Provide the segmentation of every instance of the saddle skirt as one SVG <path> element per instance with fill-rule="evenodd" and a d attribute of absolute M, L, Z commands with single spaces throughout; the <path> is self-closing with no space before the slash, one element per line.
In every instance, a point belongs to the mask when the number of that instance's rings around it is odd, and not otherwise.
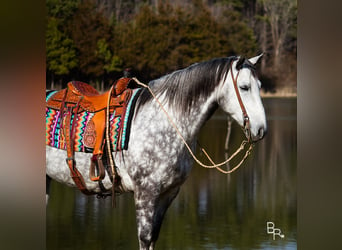
<path fill-rule="evenodd" d="M 94 118 L 97 111 L 106 107 L 100 108 L 87 100 L 81 101 L 79 112 L 71 114 L 71 122 L 70 126 L 74 126 L 74 139 L 73 143 L 75 152 L 82 152 L 93 153 L 97 136 L 103 137 L 103 135 L 97 135 L 96 131 Z M 122 106 L 112 105 L 110 107 L 110 138 L 112 151 L 120 151 L 128 149 L 131 121 L 134 114 L 134 108 L 141 89 L 133 89 L 132 93 L 127 101 L 127 105 Z M 46 145 L 65 150 L 67 149 L 65 129 L 67 125 L 66 118 L 69 110 L 65 109 L 61 112 L 60 106 L 61 104 L 55 101 L 65 94 L 65 90 L 49 92 L 45 100 L 48 104 L 46 107 Z M 77 99 L 73 96 L 71 99 L 72 102 L 77 103 Z M 91 99 L 94 96 L 90 96 Z"/>

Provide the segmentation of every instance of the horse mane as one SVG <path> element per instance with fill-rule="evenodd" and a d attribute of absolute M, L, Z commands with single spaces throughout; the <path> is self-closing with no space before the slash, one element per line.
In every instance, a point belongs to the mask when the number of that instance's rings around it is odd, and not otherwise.
<path fill-rule="evenodd" d="M 178 70 L 157 79 L 149 82 L 149 86 L 153 89 L 154 93 L 158 96 L 165 94 L 166 99 L 164 100 L 169 104 L 176 108 L 181 112 L 188 113 L 196 100 L 199 98 L 207 98 L 221 81 L 226 79 L 232 60 L 233 61 L 239 58 L 232 55 L 232 57 L 218 58 L 203 62 L 193 64 L 186 68 L 181 70 Z M 137 105 L 137 110 L 146 103 L 150 102 L 153 98 L 148 89 L 144 89 L 139 98 Z"/>

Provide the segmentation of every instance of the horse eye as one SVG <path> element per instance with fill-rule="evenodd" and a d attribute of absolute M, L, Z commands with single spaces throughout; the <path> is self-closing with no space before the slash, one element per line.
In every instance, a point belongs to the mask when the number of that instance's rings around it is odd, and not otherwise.
<path fill-rule="evenodd" d="M 240 89 L 244 91 L 247 91 L 251 88 L 247 85 L 243 85 L 239 87 L 241 88 Z"/>

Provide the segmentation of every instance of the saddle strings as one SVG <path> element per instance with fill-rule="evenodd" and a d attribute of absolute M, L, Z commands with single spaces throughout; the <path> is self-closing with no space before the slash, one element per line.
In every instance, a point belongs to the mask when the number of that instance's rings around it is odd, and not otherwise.
<path fill-rule="evenodd" d="M 244 140 L 241 144 L 239 148 L 227 159 L 219 164 L 215 164 L 214 162 L 207 153 L 201 146 L 202 151 L 211 163 L 213 165 L 207 165 L 203 163 L 197 158 L 188 144 L 180 132 L 178 128 L 162 104 L 157 97 L 153 92 L 149 86 L 141 82 L 135 77 L 131 78 L 136 81 L 139 85 L 148 89 L 151 94 L 163 111 L 167 117 L 167 118 L 176 131 L 178 135 L 181 139 L 188 150 L 190 154 L 197 163 L 201 166 L 205 168 L 209 168 L 210 169 L 215 168 L 222 173 L 227 174 L 229 174 L 233 172 L 240 167 L 245 160 L 249 155 L 254 145 L 252 142 L 249 147 L 241 161 L 233 168 L 229 170 L 225 170 L 221 168 L 220 167 L 226 164 L 234 158 L 237 154 L 243 150 L 245 146 L 248 141 Z"/>
<path fill-rule="evenodd" d="M 109 120 L 110 102 L 111 95 L 114 85 L 115 84 L 113 84 L 109 91 L 108 99 L 107 100 L 106 119 L 106 138 L 108 154 L 109 159 L 112 173 L 113 180 L 112 187 L 112 207 L 114 207 L 116 206 L 115 197 L 115 167 L 113 158 L 111 152 L 111 148 L 109 134 L 110 121 Z"/>

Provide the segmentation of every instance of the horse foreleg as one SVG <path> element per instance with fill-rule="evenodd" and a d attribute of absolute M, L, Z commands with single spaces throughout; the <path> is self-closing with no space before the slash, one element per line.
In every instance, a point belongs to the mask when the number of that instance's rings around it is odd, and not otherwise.
<path fill-rule="evenodd" d="M 48 203 L 49 196 L 50 190 L 50 184 L 52 179 L 47 174 L 46 176 L 46 206 Z"/>
<path fill-rule="evenodd" d="M 143 194 L 137 193 L 135 194 L 136 214 L 137 225 L 138 231 L 138 235 L 140 250 L 153 250 L 156 242 L 158 238 L 163 219 L 166 211 L 173 200 L 179 192 L 179 187 L 178 187 L 157 196 L 152 197 L 150 193 L 144 191 Z"/>

